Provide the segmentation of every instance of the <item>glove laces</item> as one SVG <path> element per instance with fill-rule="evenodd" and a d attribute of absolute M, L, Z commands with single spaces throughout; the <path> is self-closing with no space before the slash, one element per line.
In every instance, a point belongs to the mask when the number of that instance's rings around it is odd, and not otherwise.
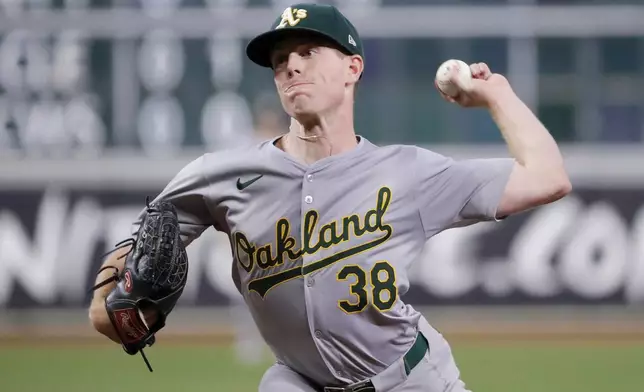
<path fill-rule="evenodd" d="M 90 293 L 112 282 L 118 282 L 121 280 L 118 267 L 113 266 L 104 266 L 98 270 L 97 275 L 103 271 L 110 268 L 115 270 L 112 276 L 95 285 L 90 289 Z M 134 250 L 136 244 L 136 240 L 132 238 L 128 238 L 115 245 L 115 248 L 104 254 L 100 257 L 103 259 L 114 252 L 127 246 L 131 246 L 127 252 L 117 258 L 119 260 L 125 257 Z M 146 365 L 150 372 L 153 372 L 151 365 L 142 348 L 139 351 Z M 150 207 L 150 199 L 148 195 L 146 198 L 146 208 L 149 213 L 153 208 Z"/>

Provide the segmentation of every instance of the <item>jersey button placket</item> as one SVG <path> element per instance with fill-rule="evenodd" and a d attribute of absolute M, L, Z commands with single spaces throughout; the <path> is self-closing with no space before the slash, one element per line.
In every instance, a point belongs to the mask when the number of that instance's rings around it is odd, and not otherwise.
<path fill-rule="evenodd" d="M 311 194 L 311 185 L 310 185 L 313 181 L 313 174 L 309 173 L 308 172 L 305 176 L 305 181 L 303 186 L 303 190 L 305 195 L 304 200 L 304 202 L 308 205 L 312 204 L 314 200 L 313 196 Z"/>
<path fill-rule="evenodd" d="M 304 277 L 304 281 L 305 301 L 307 308 L 312 311 L 307 312 L 308 316 L 309 324 L 313 332 L 315 339 L 321 341 L 325 338 L 317 320 L 315 320 L 313 308 L 314 298 L 315 294 L 313 288 L 316 283 L 314 277 L 309 274 Z M 314 191 L 313 187 L 314 183 L 314 175 L 310 173 L 305 173 L 302 183 L 302 189 L 303 201 L 302 208 L 303 214 L 315 207 L 313 205 L 314 199 L 313 195 Z M 314 255 L 305 255 L 303 257 L 303 265 L 307 265 L 315 259 Z M 331 372 L 334 372 L 334 370 L 329 362 L 325 358 L 325 361 L 329 367 Z M 319 353 L 320 355 L 324 356 L 323 352 L 318 345 Z M 319 344 L 316 341 L 316 346 Z"/>
<path fill-rule="evenodd" d="M 302 189 L 303 201 L 302 208 L 303 214 L 306 214 L 309 210 L 314 209 L 312 206 L 314 199 L 312 195 L 313 191 L 313 187 L 312 183 L 313 179 L 313 174 L 309 173 L 305 173 L 303 180 Z M 313 288 L 314 282 L 310 276 L 303 278 L 307 288 Z M 305 254 L 303 257 L 303 265 L 307 265 L 311 260 L 312 255 Z"/>

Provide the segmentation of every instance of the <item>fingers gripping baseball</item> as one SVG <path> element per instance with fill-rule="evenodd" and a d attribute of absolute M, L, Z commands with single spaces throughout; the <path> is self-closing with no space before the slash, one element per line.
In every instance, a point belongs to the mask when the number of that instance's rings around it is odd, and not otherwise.
<path fill-rule="evenodd" d="M 483 63 L 475 63 L 468 65 L 461 61 L 457 60 L 449 60 L 442 64 L 437 73 L 435 81 L 435 85 L 441 96 L 446 100 L 464 107 L 479 107 L 487 105 L 491 96 L 497 91 L 503 88 L 508 84 L 506 79 L 501 75 L 493 73 L 487 64 Z"/>
<path fill-rule="evenodd" d="M 470 65 L 470 70 L 473 78 L 476 79 L 487 80 L 492 74 L 487 64 L 483 63 L 476 63 Z"/>

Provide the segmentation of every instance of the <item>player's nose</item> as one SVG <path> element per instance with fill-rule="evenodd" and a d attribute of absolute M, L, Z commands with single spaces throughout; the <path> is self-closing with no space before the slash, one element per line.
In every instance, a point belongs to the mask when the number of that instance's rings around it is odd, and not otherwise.
<path fill-rule="evenodd" d="M 303 65 L 303 60 L 301 56 L 297 53 L 293 52 L 288 55 L 286 67 L 288 74 L 289 78 L 291 78 L 302 73 Z"/>

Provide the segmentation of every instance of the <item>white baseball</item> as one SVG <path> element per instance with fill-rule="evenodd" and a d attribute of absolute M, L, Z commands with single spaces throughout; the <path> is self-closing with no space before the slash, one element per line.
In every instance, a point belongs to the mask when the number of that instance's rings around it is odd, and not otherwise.
<path fill-rule="evenodd" d="M 471 83 L 472 77 L 471 71 L 469 65 L 460 60 L 450 59 L 441 64 L 436 73 L 436 83 L 439 89 L 445 94 L 451 97 L 457 96 L 459 92 L 459 87 L 450 81 L 450 73 L 453 68 L 458 68 L 458 77 L 461 85 L 467 87 Z"/>

